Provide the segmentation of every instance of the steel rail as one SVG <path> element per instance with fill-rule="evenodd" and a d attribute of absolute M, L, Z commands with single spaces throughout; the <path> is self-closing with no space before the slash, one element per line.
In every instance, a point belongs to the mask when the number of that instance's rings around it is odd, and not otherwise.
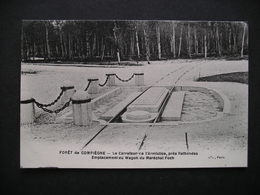
<path fill-rule="evenodd" d="M 103 130 L 107 127 L 109 123 L 113 122 L 118 116 L 122 114 L 122 113 L 125 109 L 127 107 L 139 97 L 150 88 L 153 86 L 148 86 L 147 89 L 146 89 L 134 99 L 123 108 L 122 111 L 109 120 L 97 133 L 84 145 L 82 149 L 83 149 L 93 141 Z"/>
<path fill-rule="evenodd" d="M 81 148 L 83 149 L 91 143 L 107 126 L 108 128 L 109 123 L 113 122 L 118 116 L 122 114 L 122 113 L 125 109 L 126 108 L 133 102 L 138 98 L 150 88 L 154 86 L 154 84 L 155 84 L 162 80 L 166 77 L 170 75 L 169 74 L 168 72 L 168 74 L 162 77 L 158 80 L 152 85 L 148 86 L 147 89 L 146 89 L 139 95 L 122 109 L 122 111 L 109 120 L 90 140 Z M 164 107 L 166 106 L 166 101 L 167 103 L 168 101 L 170 96 L 174 88 L 173 86 L 170 91 L 164 101 L 162 106 L 160 108 L 159 112 L 157 116 L 153 122 L 153 124 L 149 127 L 154 127 L 155 122 L 156 123 L 162 112 Z M 141 149 L 144 143 L 144 139 L 145 140 L 147 136 L 146 133 L 139 148 L 139 150 Z M 184 68 L 184 66 L 181 67 L 171 72 L 170 73 L 171 74 L 172 74 Z M 185 72 L 185 74 L 182 74 L 181 77 L 183 76 L 188 72 Z M 167 101 L 166 100 L 167 98 Z"/>

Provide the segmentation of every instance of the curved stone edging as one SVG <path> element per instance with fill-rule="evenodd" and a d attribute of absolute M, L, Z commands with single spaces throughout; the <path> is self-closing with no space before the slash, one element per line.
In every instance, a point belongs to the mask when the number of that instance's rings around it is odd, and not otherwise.
<path fill-rule="evenodd" d="M 206 119 L 202 120 L 190 121 L 173 121 L 161 123 L 156 123 L 153 125 L 158 126 L 168 126 L 186 124 L 190 124 L 199 123 L 208 122 L 219 119 L 225 115 L 223 114 L 229 114 L 231 110 L 231 105 L 230 101 L 226 95 L 222 92 L 218 90 L 210 88 L 193 86 L 175 86 L 175 90 L 180 91 L 195 91 L 207 94 L 208 95 L 212 95 L 220 104 L 222 111 L 217 113 L 216 116 Z M 140 126 L 151 125 L 151 123 L 111 123 L 108 125 L 116 125 L 114 126 L 121 125 L 135 125 Z"/>
<path fill-rule="evenodd" d="M 214 98 L 217 99 L 221 106 L 222 110 L 222 112 L 226 114 L 230 113 L 231 109 L 231 105 L 230 101 L 226 95 L 222 92 L 218 90 L 210 88 L 203 87 L 191 86 L 175 86 L 175 89 L 178 91 L 186 91 L 184 90 L 191 91 L 196 91 L 207 94 L 208 95 L 213 95 Z"/>
<path fill-rule="evenodd" d="M 190 124 L 208 122 L 219 119 L 219 118 L 223 117 L 224 114 L 228 114 L 231 110 L 231 106 L 230 101 L 226 95 L 222 92 L 218 90 L 210 88 L 193 86 L 175 86 L 175 90 L 178 91 L 182 91 L 186 90 L 191 91 L 195 91 L 207 94 L 208 95 L 212 95 L 220 104 L 222 111 L 217 113 L 216 116 L 206 119 L 202 120 L 190 121 L 169 121 L 161 123 L 156 123 L 153 125 L 158 126 L 168 126 L 186 124 Z M 144 123 L 137 123 L 132 122 L 128 123 L 109 123 L 109 125 L 113 126 L 130 125 L 144 126 L 151 125 L 151 123 L 147 123 L 143 122 Z M 94 120 L 101 123 L 99 124 L 108 124 L 106 121 L 98 119 Z M 108 92 L 121 92 L 121 88 L 117 88 L 110 91 Z M 103 99 L 104 97 L 100 98 L 96 98 L 99 99 Z"/>
<path fill-rule="evenodd" d="M 223 111 L 221 111 L 225 114 L 229 114 L 231 111 L 231 105 L 230 101 L 226 95 L 222 92 L 218 90 L 215 89 L 211 91 L 215 92 L 212 94 L 217 100 L 219 98 L 216 96 L 220 96 L 220 98 L 221 98 L 224 105 L 223 106 Z"/>

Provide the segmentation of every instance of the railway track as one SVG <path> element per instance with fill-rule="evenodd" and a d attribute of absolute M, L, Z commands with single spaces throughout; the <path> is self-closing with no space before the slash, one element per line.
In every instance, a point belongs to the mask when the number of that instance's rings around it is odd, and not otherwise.
<path fill-rule="evenodd" d="M 129 105 L 133 102 L 150 88 L 154 86 L 164 79 L 168 77 L 173 74 L 177 73 L 179 71 L 183 70 L 185 71 L 181 72 L 180 76 L 172 83 L 173 85 L 177 83 L 182 77 L 195 68 L 195 65 L 190 68 L 189 66 L 186 70 L 186 66 L 182 66 L 176 69 L 165 75 L 158 80 L 154 83 L 146 88 L 143 92 L 128 104 L 120 113 L 116 115 L 108 121 L 105 125 L 100 128 L 97 132 L 82 148 L 83 149 L 87 147 L 95 138 L 109 126 L 109 123 L 113 122 L 113 121 L 121 115 Z M 160 108 L 158 114 L 153 122 L 149 127 L 150 127 L 149 130 L 151 130 L 153 128 L 155 123 L 158 122 L 159 119 L 171 95 L 174 88 L 175 87 L 171 87 L 170 91 L 164 100 L 161 107 Z M 148 133 L 146 132 L 139 146 L 139 150 L 141 150 L 143 146 L 148 135 L 147 135 Z"/>
<path fill-rule="evenodd" d="M 151 131 L 154 126 L 155 123 L 159 121 L 158 120 L 162 113 L 174 89 L 174 87 L 171 87 L 170 91 L 162 104 L 162 105 L 156 118 L 153 122 L 149 127 L 151 127 L 147 130 L 150 131 Z M 173 83 L 173 85 L 180 81 L 181 78 L 195 68 L 195 66 L 190 67 L 192 68 L 188 68 L 188 69 L 183 71 L 179 77 L 177 77 L 177 78 Z M 143 137 L 143 138 L 138 148 L 138 150 L 141 150 L 144 145 L 145 141 L 146 140 L 148 136 L 148 132 L 146 131 L 144 136 Z M 182 68 L 176 69 L 176 71 L 171 72 L 174 73 L 175 73 L 180 70 L 184 68 L 184 66 L 180 67 Z"/>

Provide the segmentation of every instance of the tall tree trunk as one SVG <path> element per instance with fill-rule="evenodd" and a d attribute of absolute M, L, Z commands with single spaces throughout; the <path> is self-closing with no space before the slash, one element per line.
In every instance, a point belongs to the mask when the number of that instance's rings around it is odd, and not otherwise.
<path fill-rule="evenodd" d="M 188 45 L 187 43 L 188 49 L 188 54 L 190 59 L 191 57 L 191 42 L 190 29 L 190 25 L 189 23 L 187 27 L 188 29 L 187 35 L 187 39 Z"/>
<path fill-rule="evenodd" d="M 221 56 L 222 55 L 220 41 L 219 30 L 218 25 L 217 23 L 216 29 L 216 33 L 217 47 L 218 55 Z"/>
<path fill-rule="evenodd" d="M 237 40 L 236 35 L 237 34 L 233 33 L 233 52 L 236 53 L 237 51 L 237 42 L 236 44 Z"/>
<path fill-rule="evenodd" d="M 26 60 L 28 60 L 29 56 L 29 46 L 27 38 L 27 36 L 25 36 L 24 39 L 25 39 L 26 51 L 25 52 Z"/>
<path fill-rule="evenodd" d="M 94 32 L 93 36 L 92 49 L 92 56 L 95 56 L 96 46 L 96 35 Z"/>
<path fill-rule="evenodd" d="M 71 42 L 71 37 L 69 32 L 68 35 L 68 51 L 69 59 L 73 58 L 72 57 L 72 53 Z"/>
<path fill-rule="evenodd" d="M 47 58 L 50 59 L 51 54 L 50 53 L 49 38 L 49 35 L 48 28 L 47 24 L 45 24 L 45 31 L 46 45 L 47 54 Z"/>
<path fill-rule="evenodd" d="M 104 38 L 102 35 L 101 44 L 101 48 L 102 46 L 101 53 L 101 61 L 103 61 L 105 52 L 105 47 Z"/>
<path fill-rule="evenodd" d="M 22 24 L 21 35 L 21 60 L 24 60 L 25 59 L 24 50 L 25 43 L 24 42 L 24 37 L 23 26 Z"/>
<path fill-rule="evenodd" d="M 58 47 L 59 46 L 55 45 L 56 53 L 56 60 L 59 55 Z"/>
<path fill-rule="evenodd" d="M 140 54 L 143 54 L 145 51 L 144 52 L 145 48 L 145 47 L 144 43 L 145 45 L 144 41 L 144 37 L 141 36 L 140 39 L 140 43 L 139 41 L 140 45 Z"/>
<path fill-rule="evenodd" d="M 33 41 L 33 60 L 35 60 L 35 52 L 36 48 L 35 50 L 36 46 L 35 41 Z"/>
<path fill-rule="evenodd" d="M 65 36 L 64 43 L 64 57 L 68 58 L 68 54 L 69 56 L 68 51 L 68 47 L 67 49 L 68 45 L 67 42 L 68 42 Z"/>
<path fill-rule="evenodd" d="M 194 46 L 195 54 L 198 55 L 198 46 L 197 33 L 196 28 L 194 28 Z"/>
<path fill-rule="evenodd" d="M 156 30 L 157 42 L 158 56 L 159 61 L 161 58 L 161 49 L 160 34 L 160 28 L 158 23 L 156 26 Z"/>
<path fill-rule="evenodd" d="M 84 44 L 85 39 L 83 38 L 81 38 L 80 42 L 81 46 L 80 44 L 81 52 L 81 60 L 84 60 L 85 58 L 85 42 Z"/>
<path fill-rule="evenodd" d="M 96 41 L 97 48 L 96 49 L 96 55 L 99 56 L 100 56 L 100 36 L 97 36 Z"/>
<path fill-rule="evenodd" d="M 229 49 L 230 54 L 232 51 L 231 38 L 232 31 L 231 30 L 231 25 L 229 25 L 229 32 L 228 39 L 229 47 L 228 46 Z"/>
<path fill-rule="evenodd" d="M 40 55 L 42 58 L 45 54 L 44 53 L 44 45 L 43 44 L 39 46 Z"/>
<path fill-rule="evenodd" d="M 183 26 L 182 24 L 180 31 L 179 45 L 178 54 L 178 59 L 180 57 L 182 44 L 182 36 L 183 30 Z"/>
<path fill-rule="evenodd" d="M 84 54 L 86 59 L 89 55 L 89 45 L 88 34 L 86 31 L 85 36 L 85 46 L 84 44 L 85 49 L 85 53 Z"/>
<path fill-rule="evenodd" d="M 207 58 L 207 31 L 205 27 L 204 32 L 204 58 Z"/>
<path fill-rule="evenodd" d="M 114 23 L 113 33 L 114 37 L 116 50 L 116 53 L 118 64 L 120 64 L 120 53 L 118 44 L 118 40 L 117 37 L 116 32 L 118 29 L 115 22 Z"/>
<path fill-rule="evenodd" d="M 77 38 L 76 47 L 77 45 L 77 50 L 78 58 L 81 59 L 81 55 L 82 57 L 81 52 L 81 43 L 79 38 Z"/>
<path fill-rule="evenodd" d="M 149 64 L 150 64 L 149 59 L 150 61 L 150 51 L 148 39 L 147 34 L 144 28 L 143 33 L 144 31 L 144 37 L 146 52 L 146 59 Z"/>
<path fill-rule="evenodd" d="M 133 55 L 134 57 L 134 36 L 131 32 L 130 35 L 130 56 L 131 60 Z"/>
<path fill-rule="evenodd" d="M 200 50 L 201 48 L 200 53 L 203 54 L 204 54 L 204 35 L 201 35 L 201 40 L 200 38 L 201 42 L 200 40 L 201 46 L 201 47 Z"/>
<path fill-rule="evenodd" d="M 81 56 L 81 60 L 84 60 L 85 56 L 83 55 L 85 55 L 84 50 L 84 45 L 82 37 L 80 40 L 80 46 Z"/>
<path fill-rule="evenodd" d="M 246 23 L 244 23 L 243 33 L 242 38 L 241 51 L 241 57 L 243 57 L 244 46 L 244 42 L 246 29 Z"/>
<path fill-rule="evenodd" d="M 175 33 L 176 35 L 175 30 L 175 25 L 176 24 L 172 23 L 172 44 L 171 42 L 172 47 L 173 57 L 176 58 L 176 36 Z"/>
<path fill-rule="evenodd" d="M 138 36 L 137 27 L 135 27 L 135 37 L 136 41 L 137 55 L 138 60 L 140 57 L 140 52 L 139 43 Z"/>
<path fill-rule="evenodd" d="M 117 55 L 118 64 L 120 65 L 121 62 L 120 57 L 120 53 L 118 48 L 116 53 Z"/>
<path fill-rule="evenodd" d="M 62 59 L 64 56 L 64 50 L 63 39 L 61 29 L 59 32 L 60 41 L 61 55 Z"/>

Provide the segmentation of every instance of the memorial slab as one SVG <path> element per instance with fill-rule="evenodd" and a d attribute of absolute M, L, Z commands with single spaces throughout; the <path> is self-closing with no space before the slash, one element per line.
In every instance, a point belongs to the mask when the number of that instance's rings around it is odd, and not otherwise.
<path fill-rule="evenodd" d="M 163 112 L 162 117 L 161 119 L 165 121 L 174 121 L 181 120 L 181 116 L 182 110 L 185 94 L 184 90 L 179 92 L 173 92 Z"/>
<path fill-rule="evenodd" d="M 158 112 L 163 102 L 169 91 L 169 90 L 164 87 L 152 87 L 149 89 L 132 103 L 132 104 L 128 106 L 127 111 L 128 112 L 140 110 L 149 112 L 154 113 Z"/>

